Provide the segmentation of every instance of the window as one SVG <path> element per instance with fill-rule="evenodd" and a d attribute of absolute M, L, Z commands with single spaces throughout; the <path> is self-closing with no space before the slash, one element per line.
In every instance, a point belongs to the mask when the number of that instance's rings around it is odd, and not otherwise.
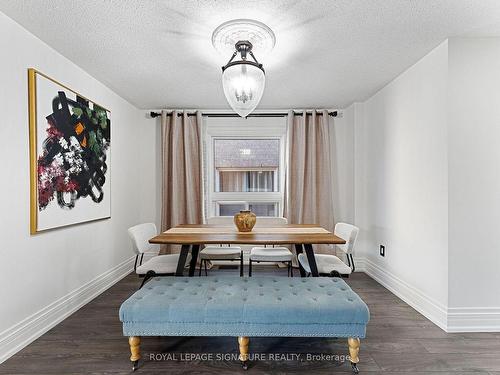
<path fill-rule="evenodd" d="M 285 125 L 282 119 L 271 118 L 231 119 L 231 126 L 223 126 L 225 121 L 229 125 L 228 119 L 220 118 L 208 118 L 206 149 L 208 178 L 206 189 L 208 193 L 208 216 L 232 216 L 241 210 L 251 210 L 258 216 L 281 216 L 283 204 L 283 181 L 284 141 Z M 243 127 L 236 126 L 241 122 Z"/>
<path fill-rule="evenodd" d="M 214 138 L 214 148 L 215 192 L 279 192 L 280 139 L 222 139 Z"/>

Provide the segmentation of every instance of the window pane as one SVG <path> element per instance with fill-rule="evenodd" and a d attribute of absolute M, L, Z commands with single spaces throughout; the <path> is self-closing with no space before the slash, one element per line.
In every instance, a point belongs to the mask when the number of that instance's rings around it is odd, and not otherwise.
<path fill-rule="evenodd" d="M 276 207 L 277 209 L 277 204 L 275 203 L 250 203 L 249 205 L 249 209 L 256 214 L 256 216 L 274 217 L 277 216 Z"/>
<path fill-rule="evenodd" d="M 233 216 L 241 210 L 245 210 L 245 204 L 243 203 L 220 203 L 219 206 L 219 216 Z"/>
<path fill-rule="evenodd" d="M 276 171 L 219 171 L 219 192 L 273 192 L 278 190 L 276 189 L 275 191 Z"/>
<path fill-rule="evenodd" d="M 280 152 L 280 141 L 277 139 L 215 139 L 214 143 L 215 185 L 214 190 L 217 192 L 278 192 Z"/>
<path fill-rule="evenodd" d="M 274 185 L 275 171 L 261 171 L 257 172 L 253 171 L 251 172 L 247 172 L 248 180 L 248 191 L 253 192 L 274 192 Z"/>

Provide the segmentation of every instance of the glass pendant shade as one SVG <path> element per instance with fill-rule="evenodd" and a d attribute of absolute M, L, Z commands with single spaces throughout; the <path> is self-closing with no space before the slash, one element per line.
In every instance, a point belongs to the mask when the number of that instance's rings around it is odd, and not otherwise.
<path fill-rule="evenodd" d="M 265 75 L 261 68 L 251 64 L 239 63 L 225 67 L 222 76 L 222 81 L 224 93 L 227 100 L 232 109 L 242 117 L 245 117 L 255 109 L 261 100 L 264 91 L 265 83 Z"/>

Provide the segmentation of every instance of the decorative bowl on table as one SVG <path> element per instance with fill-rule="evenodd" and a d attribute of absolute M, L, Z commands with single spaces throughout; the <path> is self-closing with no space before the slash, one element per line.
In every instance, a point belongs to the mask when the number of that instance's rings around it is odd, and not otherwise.
<path fill-rule="evenodd" d="M 234 215 L 234 222 L 239 232 L 251 232 L 256 222 L 256 215 L 252 212 L 249 210 L 241 210 L 240 212 Z"/>

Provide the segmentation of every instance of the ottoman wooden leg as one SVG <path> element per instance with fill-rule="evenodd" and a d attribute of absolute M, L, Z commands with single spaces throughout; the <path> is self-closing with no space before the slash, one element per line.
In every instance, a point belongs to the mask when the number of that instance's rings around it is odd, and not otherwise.
<path fill-rule="evenodd" d="M 242 337 L 238 337 L 239 349 L 240 353 L 239 358 L 241 362 L 243 369 L 246 370 L 248 369 L 248 362 L 249 354 L 248 356 L 249 339 L 248 337 L 240 336 Z"/>
<path fill-rule="evenodd" d="M 358 358 L 359 352 L 360 342 L 359 338 L 355 338 L 349 337 L 351 338 L 348 338 L 349 351 L 350 359 L 352 370 L 355 374 L 359 374 L 359 368 L 358 370 L 357 364 L 359 361 L 359 356 Z"/>
<path fill-rule="evenodd" d="M 138 363 L 140 358 L 141 358 L 140 349 L 140 337 L 136 336 L 132 336 L 130 337 L 129 338 L 129 343 L 131 354 L 130 360 L 133 362 L 133 371 L 136 371 L 138 367 Z"/>

